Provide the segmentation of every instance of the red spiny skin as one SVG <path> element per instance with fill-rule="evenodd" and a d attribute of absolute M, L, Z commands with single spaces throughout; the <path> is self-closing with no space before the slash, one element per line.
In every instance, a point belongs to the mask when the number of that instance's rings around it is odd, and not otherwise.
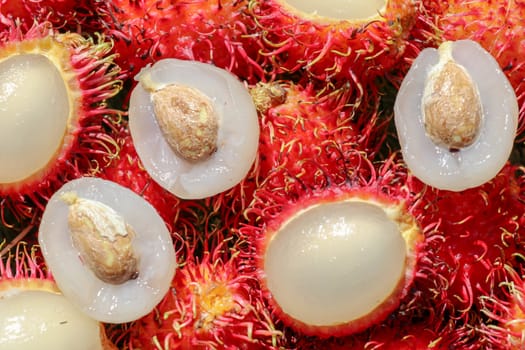
<path fill-rule="evenodd" d="M 109 108 L 105 102 L 120 91 L 122 85 L 120 68 L 114 64 L 113 58 L 110 54 L 111 43 L 103 37 L 93 38 L 84 38 L 74 34 L 59 34 L 48 21 L 35 25 L 26 31 L 12 22 L 8 30 L 0 32 L 0 51 L 15 53 L 23 53 L 24 48 L 43 42 L 42 46 L 47 50 L 49 45 L 57 45 L 67 52 L 65 67 L 68 76 L 73 76 L 72 80 L 64 81 L 70 93 L 79 95 L 71 109 L 68 131 L 64 136 L 63 143 L 57 151 L 57 158 L 40 171 L 19 182 L 10 184 L 0 184 L 1 217 L 4 225 L 9 226 L 14 224 L 11 220 L 19 220 L 38 217 L 48 199 L 63 183 L 81 176 L 94 174 L 114 156 L 116 151 L 116 144 L 112 134 L 119 120 L 119 111 Z M 10 214 L 3 213 L 6 209 Z"/>
<path fill-rule="evenodd" d="M 162 58 L 173 58 L 193 60 L 214 64 L 252 82 L 258 81 L 265 73 L 259 61 L 258 49 L 260 45 L 257 39 L 258 34 L 248 27 L 245 12 L 247 5 L 245 1 L 207 1 L 143 0 L 139 1 L 125 0 L 112 1 L 110 10 L 101 9 L 100 18 L 106 28 L 106 32 L 115 39 L 115 52 L 119 54 L 118 62 L 132 75 L 138 73 L 141 68 Z"/>
<path fill-rule="evenodd" d="M 480 331 L 489 343 L 498 345 L 495 349 L 508 350 L 518 350 L 523 348 L 523 344 L 525 337 L 525 280 L 523 260 L 521 258 L 521 266 L 518 267 L 506 266 L 509 275 L 507 280 L 500 285 L 501 293 L 484 296 L 482 300 L 483 307 L 482 312 L 490 320 L 482 326 Z"/>
<path fill-rule="evenodd" d="M 166 223 L 170 232 L 174 233 L 174 226 L 182 206 L 180 200 L 155 182 L 143 167 L 132 141 L 132 139 L 126 124 L 123 124 L 117 136 L 118 146 L 118 154 L 108 165 L 102 168 L 98 176 L 105 179 L 113 181 L 132 190 L 148 201 L 157 211 Z"/>
<path fill-rule="evenodd" d="M 422 217 L 422 226 L 431 225 L 435 227 L 427 237 L 425 249 L 426 253 L 421 265 L 420 273 L 422 278 L 415 281 L 416 286 L 429 300 L 433 300 L 437 314 L 448 315 L 455 319 L 468 319 L 473 311 L 480 310 L 480 297 L 491 295 L 507 275 L 505 265 L 515 263 L 515 256 L 523 250 L 525 233 L 523 213 L 525 209 L 523 198 L 523 180 L 522 169 L 508 164 L 493 180 L 479 187 L 461 192 L 452 192 L 426 189 L 423 197 L 426 204 Z"/>
<path fill-rule="evenodd" d="M 329 177 L 331 182 L 338 183 L 345 183 L 347 174 L 352 172 L 356 164 L 360 162 L 359 152 L 367 152 L 372 158 L 385 136 L 384 130 L 379 121 L 374 106 L 367 110 L 366 103 L 356 107 L 352 106 L 360 96 L 356 98 L 353 91 L 342 88 L 327 95 L 315 90 L 311 85 L 305 87 L 281 82 L 280 86 L 286 93 L 286 97 L 281 103 L 260 112 L 261 131 L 257 169 L 259 182 L 263 181 L 269 174 L 276 171 L 296 178 L 310 185 L 323 186 L 327 184 L 325 180 Z"/>
<path fill-rule="evenodd" d="M 153 312 L 133 324 L 129 330 L 130 349 L 181 349 L 185 350 L 198 349 L 247 349 L 277 349 L 282 333 L 276 329 L 269 314 L 261 300 L 254 276 L 249 270 L 244 270 L 238 252 L 225 250 L 225 245 L 214 246 L 212 251 L 205 252 L 200 260 L 191 250 L 186 254 L 187 258 L 176 273 L 171 290 Z"/>
<path fill-rule="evenodd" d="M 411 27 L 416 11 L 415 1 L 388 1 L 383 16 L 370 22 L 366 20 L 358 22 L 353 19 L 346 21 L 317 19 L 293 12 L 274 0 L 266 1 L 250 0 L 249 10 L 254 22 L 262 34 L 261 40 L 264 46 L 261 52 L 271 60 L 274 74 L 301 72 L 312 78 L 322 81 L 345 81 L 355 74 L 361 79 L 370 81 L 393 66 L 404 50 L 406 35 Z"/>
<path fill-rule="evenodd" d="M 104 0 L 0 0 L 0 31 L 7 30 L 14 20 L 18 21 L 19 25 L 26 30 L 30 28 L 34 22 L 39 23 L 46 21 L 52 23 L 56 28 L 62 32 L 69 31 L 76 32 L 97 31 L 101 29 L 97 21 L 94 8 L 107 6 L 108 1 Z"/>

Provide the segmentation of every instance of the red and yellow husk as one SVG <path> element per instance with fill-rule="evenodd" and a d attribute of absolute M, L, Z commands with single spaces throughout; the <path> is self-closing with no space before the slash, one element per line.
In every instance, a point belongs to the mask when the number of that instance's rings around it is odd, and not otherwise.
<path fill-rule="evenodd" d="M 0 0 L 0 31 L 8 30 L 16 21 L 26 31 L 35 23 L 49 22 L 62 32 L 69 31 L 85 33 L 87 30 L 94 31 L 99 28 L 94 8 L 99 7 L 106 6 L 106 3 L 96 0 L 18 0 L 14 1 L 10 0 Z"/>
<path fill-rule="evenodd" d="M 263 303 L 252 272 L 244 266 L 237 247 L 227 248 L 226 241 L 201 254 L 201 260 L 189 245 L 185 261 L 177 272 L 172 284 L 172 289 L 152 313 L 137 321 L 128 328 L 131 349 L 276 349 L 281 340 L 282 333 L 276 329 L 271 316 Z"/>
<path fill-rule="evenodd" d="M 26 33 L 14 23 L 5 31 L 0 33 L 0 61 L 14 55 L 27 54 L 43 55 L 53 62 L 63 78 L 68 92 L 69 100 L 69 114 L 67 128 L 60 147 L 42 169 L 20 181 L 0 184 L 0 200 L 4 225 L 9 226 L 14 224 L 7 221 L 3 211 L 7 208 L 16 220 L 28 217 L 32 217 L 42 210 L 48 197 L 64 182 L 87 174 L 94 174 L 115 156 L 116 146 L 112 131 L 120 118 L 120 112 L 110 108 L 107 101 L 116 95 L 122 88 L 120 68 L 113 61 L 114 57 L 111 53 L 113 43 L 103 36 L 85 37 L 72 33 L 58 33 L 49 22 L 33 25 Z"/>
<path fill-rule="evenodd" d="M 101 20 L 107 28 L 107 33 L 115 39 L 115 50 L 119 55 L 117 62 L 121 63 L 131 75 L 138 73 L 142 67 L 161 58 L 176 58 L 211 63 L 234 73 L 243 79 L 255 82 L 262 78 L 265 73 L 259 61 L 261 57 L 258 53 L 260 46 L 257 39 L 258 34 L 248 24 L 246 9 L 248 4 L 244 1 L 207 1 L 203 0 L 176 2 L 165 0 L 147 0 L 138 2 L 129 0 L 113 1 L 109 9 L 102 8 L 99 13 Z"/>
<path fill-rule="evenodd" d="M 469 322 L 474 312 L 479 312 L 482 306 L 480 298 L 491 294 L 498 288 L 499 284 L 507 280 L 507 270 L 504 266 L 515 263 L 515 255 L 523 251 L 525 234 L 523 213 L 525 209 L 523 197 L 523 170 L 518 166 L 507 164 L 495 178 L 482 186 L 457 193 L 426 188 L 423 197 L 425 204 L 424 213 L 421 217 L 422 225 L 431 225 L 435 227 L 427 237 L 425 249 L 426 253 L 421 265 L 419 273 L 423 278 L 416 280 L 416 287 L 433 302 L 437 314 L 441 317 L 447 316 L 459 322 Z"/>
<path fill-rule="evenodd" d="M 298 72 L 325 82 L 350 81 L 368 81 L 390 69 L 403 53 L 407 34 L 411 27 L 417 9 L 415 1 L 401 1 L 393 0 L 387 1 L 381 14 L 362 19 L 349 18 L 342 20 L 303 13 L 287 5 L 285 1 L 273 0 L 269 1 L 249 0 L 249 10 L 258 30 L 262 34 L 261 41 L 264 45 L 261 53 L 271 60 L 273 74 L 294 73 Z"/>
<path fill-rule="evenodd" d="M 130 189 L 141 196 L 153 206 L 164 220 L 170 232 L 174 232 L 174 225 L 177 220 L 181 205 L 181 200 L 170 193 L 155 182 L 143 167 L 135 148 L 128 128 L 127 127 L 127 122 L 123 121 L 118 130 L 115 134 L 116 138 L 117 151 L 114 158 L 104 167 L 97 174 L 97 176 L 117 183 Z"/>
<path fill-rule="evenodd" d="M 311 85 L 302 86 L 282 81 L 256 85 L 251 91 L 259 110 L 261 131 L 256 171 L 259 183 L 275 170 L 286 169 L 291 176 L 296 176 L 311 185 L 316 184 L 322 187 L 329 176 L 332 182 L 341 183 L 346 180 L 347 172 L 351 171 L 356 155 L 356 151 L 365 152 L 372 158 L 377 152 L 385 136 L 385 126 L 380 117 L 377 104 L 361 104 L 362 94 L 355 95 L 349 86 L 328 93 L 317 90 Z M 279 97 L 273 101 L 267 98 L 269 89 L 278 91 Z"/>
<path fill-rule="evenodd" d="M 411 287 L 418 270 L 418 265 L 422 255 L 423 237 L 428 228 L 418 226 L 419 218 L 416 214 L 419 203 L 419 195 L 409 190 L 409 185 L 413 180 L 396 160 L 395 153 L 384 163 L 376 168 L 363 153 L 355 152 L 347 165 L 344 179 L 338 179 L 342 174 L 335 171 L 318 172 L 317 176 L 325 178 L 320 181 L 306 170 L 295 173 L 284 167 L 276 169 L 267 176 L 255 193 L 255 198 L 252 204 L 246 211 L 247 224 L 241 226 L 240 233 L 249 244 L 247 259 L 256 271 L 264 297 L 268 300 L 271 310 L 282 322 L 296 333 L 298 339 L 310 335 L 321 338 L 339 337 L 360 332 L 383 321 L 390 315 L 394 315 L 399 306 L 411 302 L 413 297 Z M 313 203 L 320 204 L 334 202 L 341 200 L 357 200 L 375 204 L 381 207 L 398 207 L 400 221 L 407 230 L 402 233 L 407 245 L 407 261 L 404 276 L 388 299 L 369 315 L 346 323 L 328 326 L 317 326 L 306 324 L 287 315 L 274 300 L 266 284 L 264 268 L 265 250 L 269 242 L 283 221 Z M 296 163 L 299 168 L 303 165 L 300 158 Z"/>

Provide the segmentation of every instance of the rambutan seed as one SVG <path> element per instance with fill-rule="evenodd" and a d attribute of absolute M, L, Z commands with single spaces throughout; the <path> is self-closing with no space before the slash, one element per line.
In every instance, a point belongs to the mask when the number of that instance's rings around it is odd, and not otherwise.
<path fill-rule="evenodd" d="M 210 98 L 195 88 L 177 84 L 170 84 L 163 86 L 159 86 L 152 81 L 149 74 L 144 74 L 139 77 L 139 80 L 146 90 L 150 92 L 155 116 L 164 137 L 173 150 L 183 158 L 189 161 L 200 161 L 206 159 L 217 150 L 219 118 Z"/>
<path fill-rule="evenodd" d="M 69 205 L 68 222 L 73 243 L 78 250 L 80 257 L 99 279 L 109 284 L 121 284 L 138 276 L 138 259 L 132 245 L 135 233 L 132 227 L 112 208 L 98 201 L 78 197 L 75 192 L 66 192 L 60 197 Z"/>
<path fill-rule="evenodd" d="M 445 146 L 451 149 L 461 149 L 473 143 L 479 132 L 483 115 L 478 89 L 466 69 L 455 61 L 451 53 L 451 42 L 445 42 L 438 50 L 440 62 L 429 72 L 423 96 L 423 115 L 425 128 L 429 136 L 436 144 Z"/>

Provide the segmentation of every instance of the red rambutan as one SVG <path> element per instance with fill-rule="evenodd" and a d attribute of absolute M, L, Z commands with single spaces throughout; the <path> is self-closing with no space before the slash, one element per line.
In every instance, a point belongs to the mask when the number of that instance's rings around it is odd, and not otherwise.
<path fill-rule="evenodd" d="M 202 253 L 202 259 L 188 244 L 186 257 L 172 283 L 171 291 L 157 306 L 153 312 L 132 324 L 128 330 L 130 334 L 130 348 L 147 349 L 276 349 L 283 334 L 276 329 L 271 316 L 263 302 L 253 273 L 243 265 L 243 261 L 239 254 L 239 248 L 235 243 L 231 249 L 227 248 L 228 243 L 224 241 Z"/>
<path fill-rule="evenodd" d="M 420 265 L 419 273 L 422 278 L 417 278 L 415 282 L 416 287 L 433 302 L 437 315 L 458 320 L 468 319 L 472 313 L 481 310 L 480 298 L 491 294 L 494 289 L 507 278 L 505 265 L 514 263 L 516 255 L 523 249 L 524 225 L 522 214 L 525 210 L 523 198 L 523 178 L 522 169 L 509 163 L 494 179 L 482 186 L 461 192 L 451 192 L 426 188 L 423 197 L 425 205 L 421 221 L 421 225 L 433 225 L 434 229 L 428 234 L 424 248 L 426 254 Z M 412 191 L 418 191 L 416 186 Z"/>
<path fill-rule="evenodd" d="M 262 285 L 263 292 L 273 311 L 284 324 L 292 328 L 299 334 L 308 334 L 323 337 L 345 335 L 362 331 L 373 325 L 381 322 L 396 309 L 411 287 L 417 268 L 423 231 L 411 213 L 417 200 L 416 196 L 407 190 L 405 172 L 394 163 L 392 158 L 377 173 L 373 165 L 363 156 L 355 155 L 360 161 L 344 183 L 333 182 L 328 172 L 322 184 L 310 183 L 281 169 L 271 174 L 255 193 L 255 199 L 246 214 L 252 224 L 240 228 L 241 233 L 252 248 L 249 255 Z"/>
<path fill-rule="evenodd" d="M 49 272 L 43 262 L 37 246 L 29 247 L 24 243 L 19 243 L 13 253 L 3 257 L 0 266 L 0 342 L 4 350 L 15 349 L 26 349 L 39 347 L 48 349 L 65 350 L 74 349 L 99 350 L 107 350 L 116 349 L 106 337 L 104 326 L 95 320 L 88 317 L 82 313 L 62 295 Z"/>
<path fill-rule="evenodd" d="M 4 150 L 0 155 L 3 165 L 0 174 L 0 194 L 4 207 L 9 207 L 16 217 L 30 217 L 43 208 L 46 200 L 60 185 L 69 179 L 94 173 L 114 156 L 115 142 L 111 135 L 112 126 L 118 121 L 118 112 L 107 107 L 107 101 L 121 90 L 120 70 L 113 62 L 114 55 L 109 55 L 113 44 L 102 36 L 87 38 L 72 33 L 58 34 L 48 23 L 37 24 L 25 33 L 14 23 L 7 32 L 0 32 L 0 55 L 1 95 L 3 103 L 0 132 L 0 146 Z"/>
<path fill-rule="evenodd" d="M 260 57 L 258 53 L 259 45 L 257 39 L 258 34 L 247 26 L 246 1 L 207 1 L 203 0 L 191 1 L 151 0 L 137 1 L 120 0 L 113 1 L 110 9 L 101 8 L 100 17 L 107 29 L 107 33 L 115 39 L 115 51 L 121 57 L 116 60 L 132 74 L 138 73 L 142 67 L 161 58 L 175 58 L 209 63 L 232 72 L 243 79 L 256 83 L 264 74 L 264 70 L 258 62 Z"/>
<path fill-rule="evenodd" d="M 269 58 L 276 74 L 300 72 L 323 81 L 353 81 L 358 80 L 369 81 L 391 68 L 404 51 L 406 36 L 410 29 L 417 9 L 415 1 L 352 1 L 350 5 L 347 1 L 294 1 L 274 0 L 268 1 L 250 0 L 249 11 L 258 30 L 262 35 L 260 40 L 264 45 L 261 54 Z"/>

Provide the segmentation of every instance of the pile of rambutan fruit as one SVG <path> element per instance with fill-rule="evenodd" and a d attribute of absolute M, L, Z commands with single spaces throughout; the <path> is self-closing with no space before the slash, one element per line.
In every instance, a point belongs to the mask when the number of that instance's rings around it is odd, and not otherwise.
<path fill-rule="evenodd" d="M 525 119 L 525 2 L 521 0 L 324 0 L 0 0 L 0 349 L 329 349 L 366 349 L 525 349 L 525 180 L 523 150 Z"/>

